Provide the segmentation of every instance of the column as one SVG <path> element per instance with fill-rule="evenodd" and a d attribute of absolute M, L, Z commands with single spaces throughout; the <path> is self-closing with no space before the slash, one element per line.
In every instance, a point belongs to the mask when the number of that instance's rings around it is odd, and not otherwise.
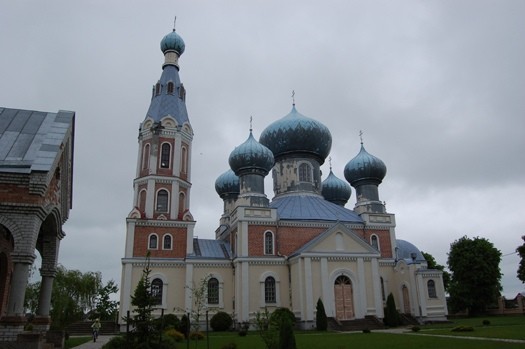
<path fill-rule="evenodd" d="M 42 276 L 40 289 L 38 309 L 37 310 L 37 316 L 41 316 L 45 317 L 49 316 L 51 299 L 52 289 L 54 279 L 56 275 L 56 270 L 45 270 L 41 269 L 41 276 Z"/>
<path fill-rule="evenodd" d="M 30 267 L 35 259 L 35 254 L 27 255 L 18 254 L 20 255 L 13 255 L 13 261 L 14 265 L 7 309 L 7 316 L 24 316 L 24 301 L 27 285 Z"/>

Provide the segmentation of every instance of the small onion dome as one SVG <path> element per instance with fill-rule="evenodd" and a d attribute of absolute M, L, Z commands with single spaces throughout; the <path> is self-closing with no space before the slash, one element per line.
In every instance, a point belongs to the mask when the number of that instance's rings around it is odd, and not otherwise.
<path fill-rule="evenodd" d="M 383 161 L 367 152 L 361 142 L 361 149 L 357 156 L 355 157 L 346 164 L 344 171 L 344 175 L 348 182 L 353 186 L 360 181 L 364 181 L 376 184 L 380 184 L 385 176 L 387 169 Z"/>
<path fill-rule="evenodd" d="M 270 149 L 256 141 L 250 129 L 250 134 L 247 140 L 232 151 L 229 157 L 229 165 L 238 177 L 239 176 L 244 173 L 259 173 L 266 176 L 272 168 L 274 164 L 274 157 Z"/>
<path fill-rule="evenodd" d="M 268 147 L 273 153 L 276 159 L 282 156 L 290 154 L 305 155 L 313 156 L 318 160 L 320 164 L 323 164 L 330 151 L 332 142 L 332 137 L 328 128 L 320 122 L 300 114 L 296 109 L 294 105 L 290 113 L 282 118 L 272 123 L 261 133 L 260 139 L 260 143 Z"/>
<path fill-rule="evenodd" d="M 321 191 L 322 195 L 326 200 L 342 206 L 346 204 L 351 196 L 351 189 L 350 185 L 333 174 L 331 168 L 328 176 L 322 183 L 322 189 Z"/>
<path fill-rule="evenodd" d="M 165 37 L 161 40 L 160 47 L 163 53 L 167 53 L 165 52 L 170 50 L 175 51 L 180 55 L 178 56 L 182 55 L 185 49 L 185 44 L 182 38 L 177 34 L 175 30 L 172 31 L 172 32 L 164 36 Z"/>
<path fill-rule="evenodd" d="M 239 179 L 237 175 L 230 169 L 222 174 L 216 179 L 215 184 L 215 190 L 222 199 L 223 196 L 239 194 L 240 192 Z"/>

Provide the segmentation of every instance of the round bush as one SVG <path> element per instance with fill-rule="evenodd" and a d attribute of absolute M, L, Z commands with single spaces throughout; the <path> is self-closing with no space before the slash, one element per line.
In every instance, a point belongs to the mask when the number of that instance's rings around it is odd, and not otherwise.
<path fill-rule="evenodd" d="M 490 325 L 491 323 L 489 320 L 485 319 L 482 321 L 482 323 L 485 327 L 486 326 Z"/>
<path fill-rule="evenodd" d="M 190 333 L 189 338 L 192 340 L 201 340 L 205 338 L 204 334 L 203 333 L 199 331 L 195 331 Z"/>
<path fill-rule="evenodd" d="M 296 320 L 293 312 L 287 308 L 283 307 L 279 307 L 281 308 L 278 308 L 271 314 L 270 319 L 270 323 L 274 325 L 280 326 L 283 317 L 288 318 L 291 322 L 292 326 L 292 328 L 295 323 Z"/>
<path fill-rule="evenodd" d="M 225 312 L 220 311 L 213 315 L 210 321 L 210 325 L 213 330 L 216 331 L 225 331 L 230 329 L 233 323 L 233 321 L 230 315 Z"/>
<path fill-rule="evenodd" d="M 185 338 L 184 334 L 183 334 L 178 331 L 174 329 L 169 329 L 164 332 L 165 337 L 166 336 L 171 338 L 177 342 L 181 342 Z"/>
<path fill-rule="evenodd" d="M 420 331 L 420 327 L 418 326 L 412 326 L 411 330 L 414 332 L 416 332 Z"/>

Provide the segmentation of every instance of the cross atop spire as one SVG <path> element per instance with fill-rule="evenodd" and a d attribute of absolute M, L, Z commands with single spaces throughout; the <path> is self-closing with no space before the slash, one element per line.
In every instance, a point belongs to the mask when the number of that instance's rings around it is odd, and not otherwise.
<path fill-rule="evenodd" d="M 176 21 L 177 17 L 175 16 L 174 15 L 173 27 L 173 31 L 176 31 Z"/>
<path fill-rule="evenodd" d="M 332 171 L 332 159 L 330 155 L 329 160 L 330 171 Z"/>
<path fill-rule="evenodd" d="M 296 91 L 292 90 L 292 96 L 291 94 L 293 105 L 294 107 L 295 105 L 295 92 Z"/>
<path fill-rule="evenodd" d="M 359 131 L 359 135 L 361 143 L 362 145 L 363 143 L 363 131 L 361 130 Z"/>
<path fill-rule="evenodd" d="M 252 132 L 252 126 L 253 118 L 254 117 L 250 116 L 250 132 Z"/>

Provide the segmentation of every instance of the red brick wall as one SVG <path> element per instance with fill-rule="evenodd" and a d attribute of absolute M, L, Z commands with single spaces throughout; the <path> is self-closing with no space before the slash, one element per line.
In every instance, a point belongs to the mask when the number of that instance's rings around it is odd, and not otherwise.
<path fill-rule="evenodd" d="M 183 258 L 186 256 L 186 252 L 187 230 L 184 228 L 158 227 L 135 227 L 134 245 L 133 256 L 136 257 L 145 257 L 149 251 L 151 257 L 168 258 Z M 172 238 L 172 250 L 162 250 L 163 240 L 165 234 L 171 234 Z M 158 235 L 158 244 L 157 249 L 148 249 L 149 237 L 153 233 Z"/>
<path fill-rule="evenodd" d="M 289 255 L 326 230 L 326 228 L 292 227 L 280 227 L 276 230 L 275 225 L 270 225 L 266 226 L 250 226 L 248 234 L 248 251 L 250 256 L 264 256 L 264 232 L 271 230 L 274 234 L 275 254 Z"/>

